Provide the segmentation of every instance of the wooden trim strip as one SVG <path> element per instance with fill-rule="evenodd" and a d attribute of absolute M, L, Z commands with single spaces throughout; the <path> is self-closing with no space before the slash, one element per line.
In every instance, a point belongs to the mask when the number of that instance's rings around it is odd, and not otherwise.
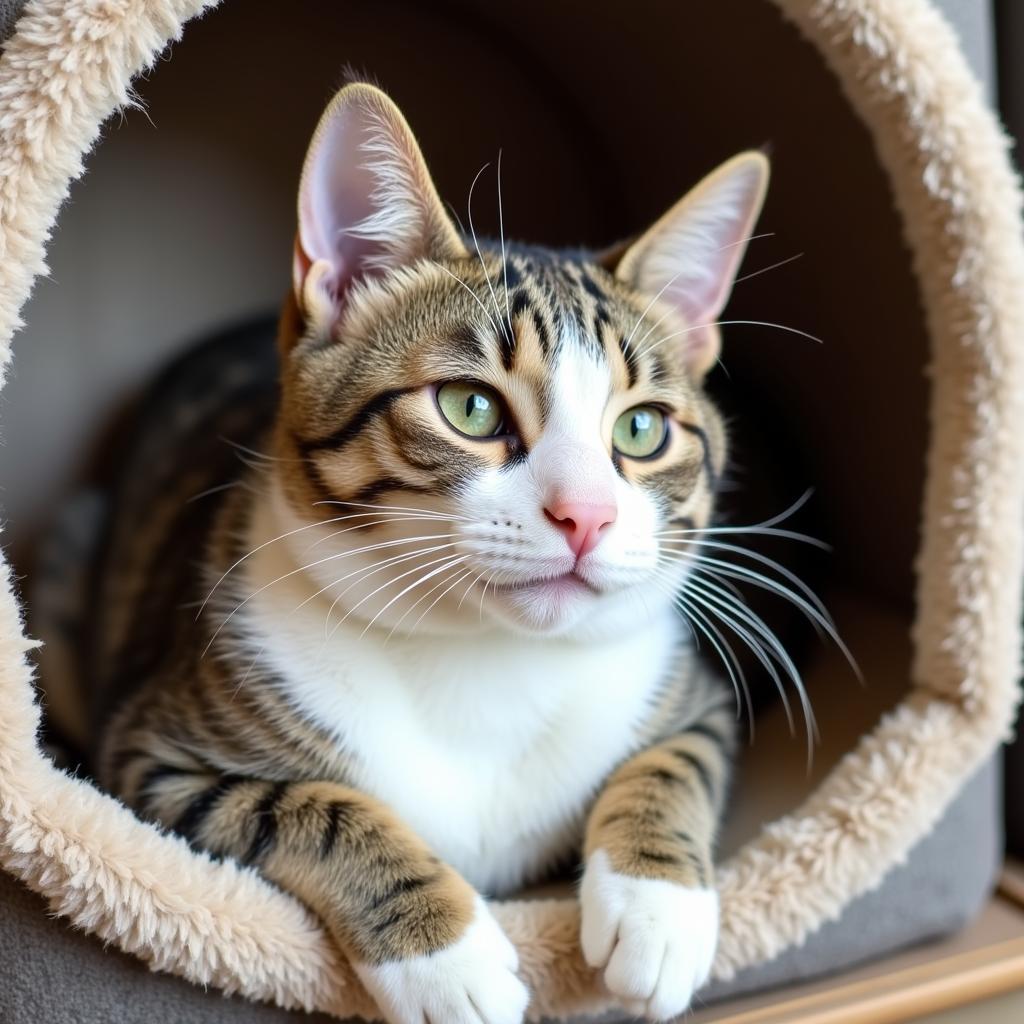
<path fill-rule="evenodd" d="M 1023 937 L 959 955 L 943 957 L 929 963 L 835 987 L 822 992 L 715 1019 L 715 1024 L 898 1024 L 927 1013 L 948 1009 L 990 997 L 1024 985 L 1024 941 Z"/>
<path fill-rule="evenodd" d="M 1024 907 L 1024 864 L 1011 858 L 1007 860 L 999 881 L 999 890 L 1001 894 L 1021 907 Z"/>

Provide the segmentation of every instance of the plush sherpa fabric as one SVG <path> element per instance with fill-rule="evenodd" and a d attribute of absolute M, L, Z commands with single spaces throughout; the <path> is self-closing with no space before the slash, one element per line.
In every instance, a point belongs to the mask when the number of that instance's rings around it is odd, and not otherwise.
<path fill-rule="evenodd" d="M 325 1024 L 330 1018 L 251 1003 L 238 996 L 229 998 L 167 975 L 151 975 L 137 959 L 67 928 L 61 918 L 50 918 L 42 901 L 14 879 L 0 872 L 0 1022 L 11 1024 L 239 1024 Z M 851 902 L 839 921 L 825 925 L 806 946 L 790 948 L 769 963 L 741 971 L 729 982 L 717 983 L 701 993 L 701 1002 L 809 977 L 877 955 L 879 950 L 947 933 L 971 918 L 988 896 L 995 866 L 1001 855 L 999 830 L 994 826 L 998 787 L 992 762 L 959 795 L 934 831 L 914 847 L 908 863 L 892 871 L 878 889 Z"/>
<path fill-rule="evenodd" d="M 801 808 L 769 826 L 723 866 L 720 877 L 724 926 L 714 974 L 722 980 L 799 942 L 884 878 L 936 821 L 956 792 L 1007 732 L 1016 703 L 1020 648 L 1020 585 L 1024 552 L 1024 251 L 1020 231 L 1020 197 L 1001 135 L 962 59 L 951 31 L 926 0 L 773 0 L 817 47 L 872 133 L 900 209 L 920 286 L 932 342 L 931 434 L 919 561 L 913 688 L 909 697 L 853 749 Z M 35 744 L 39 720 L 19 608 L 6 567 L 0 577 L 0 863 L 70 921 L 162 970 L 254 998 L 341 1015 L 373 1015 L 373 1007 L 308 911 L 249 872 L 192 853 L 184 843 L 140 823 L 117 802 L 54 769 Z M 207 3 L 197 0 L 30 0 L 0 60 L 0 358 L 5 366 L 32 280 L 45 270 L 44 247 L 60 205 L 107 115 L 131 100 L 130 83 Z M 499 905 L 497 915 L 519 949 L 534 1018 L 603 1009 L 607 1000 L 577 952 L 578 913 L 572 900 Z"/>

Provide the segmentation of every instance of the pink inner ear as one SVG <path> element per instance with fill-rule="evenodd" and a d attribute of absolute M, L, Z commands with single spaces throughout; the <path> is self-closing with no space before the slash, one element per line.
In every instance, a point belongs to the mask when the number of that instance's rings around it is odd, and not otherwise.
<path fill-rule="evenodd" d="M 739 263 L 745 250 L 746 235 L 733 232 L 718 241 L 719 249 L 695 255 L 694 266 L 684 271 L 676 281 L 665 290 L 664 297 L 680 309 L 690 324 L 695 326 L 712 322 L 717 318 L 727 301 Z"/>
<path fill-rule="evenodd" d="M 679 339 L 683 344 L 684 359 L 691 372 L 702 375 L 710 369 L 718 358 L 720 347 L 720 331 L 715 325 L 728 296 L 739 259 L 738 255 L 716 257 L 710 254 L 707 262 L 700 266 L 697 273 L 684 272 L 677 282 L 666 289 L 663 297 L 682 312 L 686 322 L 685 333 Z M 732 247 L 736 253 L 743 253 L 743 244 L 737 244 Z"/>
<path fill-rule="evenodd" d="M 319 260 L 326 260 L 334 269 L 321 283 L 333 302 L 339 302 L 353 280 L 367 271 L 386 248 L 380 240 L 362 237 L 352 230 L 378 212 L 374 195 L 379 186 L 377 176 L 369 165 L 371 156 L 363 149 L 371 134 L 368 112 L 360 102 L 348 102 L 324 118 L 307 159 L 299 195 L 299 237 L 300 257 L 294 270 L 304 278 L 309 266 Z M 301 282 L 295 284 L 301 294 Z"/>
<path fill-rule="evenodd" d="M 716 361 L 721 337 L 716 324 L 726 303 L 763 198 L 768 168 L 762 158 L 736 157 L 706 179 L 654 228 L 646 245 L 641 239 L 636 281 L 642 289 L 677 307 L 689 325 L 680 339 L 690 369 L 703 374 Z"/>
<path fill-rule="evenodd" d="M 720 335 L 718 329 L 713 326 L 701 326 L 688 332 L 684 337 L 684 357 L 685 363 L 690 372 L 701 376 L 710 370 L 718 358 L 720 350 Z"/>
<path fill-rule="evenodd" d="M 678 305 L 692 324 L 708 323 L 717 318 L 726 303 L 746 247 L 758 208 L 759 177 L 755 171 L 747 172 L 741 168 L 696 199 L 677 236 L 666 240 L 678 248 L 676 259 L 681 265 L 676 268 L 683 271 L 666 291 L 666 297 Z"/>

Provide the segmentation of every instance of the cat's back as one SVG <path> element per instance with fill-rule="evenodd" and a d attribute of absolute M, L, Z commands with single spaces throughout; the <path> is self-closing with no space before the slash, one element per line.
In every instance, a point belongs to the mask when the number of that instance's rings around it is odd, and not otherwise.
<path fill-rule="evenodd" d="M 238 488 L 249 461 L 260 458 L 255 452 L 272 421 L 277 398 L 276 320 L 266 316 L 220 332 L 184 353 L 162 372 L 140 398 L 118 432 L 117 451 L 107 502 L 108 512 L 94 572 L 89 651 L 95 682 L 91 696 L 95 721 L 102 722 L 135 687 L 152 676 L 169 651 L 187 652 L 193 645 L 181 632 L 195 627 L 194 615 L 182 614 L 182 609 L 197 602 L 201 564 L 218 516 Z"/>

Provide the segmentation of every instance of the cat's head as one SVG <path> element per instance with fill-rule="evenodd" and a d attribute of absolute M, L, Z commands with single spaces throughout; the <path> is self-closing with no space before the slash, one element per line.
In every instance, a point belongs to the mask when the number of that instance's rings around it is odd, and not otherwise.
<path fill-rule="evenodd" d="M 284 530 L 326 521 L 295 536 L 295 550 L 339 620 L 344 615 L 399 631 L 480 629 L 481 623 L 561 636 L 628 628 L 668 606 L 685 572 L 681 557 L 689 531 L 707 525 L 727 450 L 722 420 L 701 386 L 719 351 L 718 320 L 764 197 L 769 167 L 760 153 L 742 153 L 707 177 L 638 239 L 601 258 L 468 240 L 455 229 L 436 192 L 415 139 L 397 107 L 378 89 L 357 83 L 342 90 L 329 105 L 312 140 L 301 179 L 292 299 L 282 321 L 283 397 L 277 432 L 277 500 Z"/>

